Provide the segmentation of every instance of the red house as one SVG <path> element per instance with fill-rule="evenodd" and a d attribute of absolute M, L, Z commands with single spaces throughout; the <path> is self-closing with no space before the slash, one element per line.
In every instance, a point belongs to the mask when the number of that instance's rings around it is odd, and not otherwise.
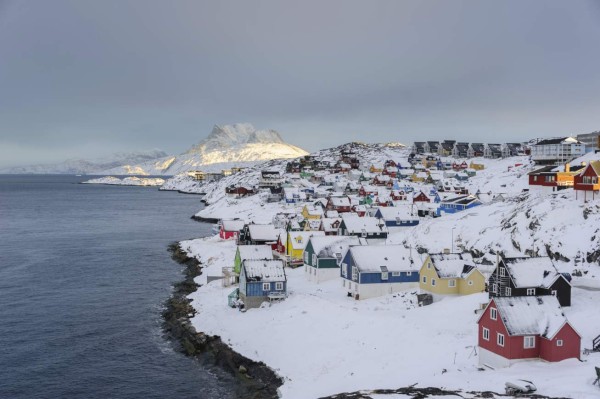
<path fill-rule="evenodd" d="M 468 168 L 468 164 L 464 161 L 460 164 L 453 162 L 452 165 L 452 169 L 456 171 L 463 170 Z"/>
<path fill-rule="evenodd" d="M 351 210 L 351 203 L 349 197 L 329 197 L 326 207 L 327 210 L 335 210 L 339 212 L 337 213 L 350 212 Z"/>
<path fill-rule="evenodd" d="M 593 200 L 600 197 L 599 193 L 600 189 L 600 159 L 595 161 L 591 161 L 579 174 L 574 177 L 574 185 L 573 187 L 576 193 L 576 198 L 584 201 Z"/>
<path fill-rule="evenodd" d="M 377 175 L 373 180 L 373 184 L 377 186 L 384 186 L 388 184 L 391 180 L 391 177 L 388 175 Z"/>
<path fill-rule="evenodd" d="M 396 190 L 392 190 L 391 193 L 392 200 L 399 201 L 406 200 L 406 194 L 402 191 Z"/>
<path fill-rule="evenodd" d="M 540 359 L 550 362 L 556 362 L 571 358 L 580 358 L 581 335 L 570 325 L 563 312 L 556 297 L 552 296 L 537 297 L 532 295 L 525 297 L 499 297 L 491 299 L 478 321 L 478 332 L 479 362 L 480 366 L 488 366 L 493 368 L 507 367 L 516 362 L 527 360 Z"/>
<path fill-rule="evenodd" d="M 221 220 L 219 224 L 219 237 L 222 239 L 237 239 L 239 235 L 241 230 L 243 230 L 245 223 L 241 220 Z"/>
<path fill-rule="evenodd" d="M 414 195 L 413 198 L 413 203 L 420 202 L 427 202 L 427 203 L 431 202 L 430 198 L 425 194 L 421 191 L 419 193 Z"/>

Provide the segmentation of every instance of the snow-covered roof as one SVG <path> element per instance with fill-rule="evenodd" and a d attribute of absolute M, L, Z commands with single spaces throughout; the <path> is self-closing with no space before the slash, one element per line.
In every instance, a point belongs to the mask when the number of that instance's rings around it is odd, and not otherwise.
<path fill-rule="evenodd" d="M 333 206 L 339 207 L 337 206 L 345 207 L 350 206 L 350 199 L 347 197 L 333 197 L 333 195 L 330 199 Z"/>
<path fill-rule="evenodd" d="M 310 238 L 314 252 L 320 257 L 335 257 L 336 252 L 341 254 L 345 253 L 349 246 L 360 245 L 359 238 L 354 236 L 315 236 Z"/>
<path fill-rule="evenodd" d="M 342 218 L 348 232 L 352 234 L 352 233 L 371 232 L 386 232 L 388 231 L 384 221 L 378 218 L 365 216 L 361 217 L 355 214 L 343 214 Z"/>
<path fill-rule="evenodd" d="M 273 253 L 272 249 L 270 245 L 239 245 L 238 249 L 240 256 L 241 261 L 252 259 L 273 259 Z"/>
<path fill-rule="evenodd" d="M 337 231 L 337 230 L 342 219 L 339 217 L 329 218 L 331 217 L 321 218 L 322 225 L 325 232 L 332 232 Z"/>
<path fill-rule="evenodd" d="M 417 251 L 412 251 L 412 258 L 411 255 L 411 250 L 401 245 L 368 245 L 364 246 L 355 246 L 348 248 L 355 264 L 360 272 L 378 272 L 387 271 L 391 272 L 404 271 L 418 271 L 422 263 L 414 258 L 418 256 Z M 387 270 L 381 268 L 384 266 Z"/>
<path fill-rule="evenodd" d="M 313 216 L 322 216 L 323 214 L 323 208 L 320 206 L 310 205 L 306 205 L 307 214 Z"/>
<path fill-rule="evenodd" d="M 328 210 L 325 212 L 325 216 L 328 218 L 338 218 L 339 216 L 339 212 L 336 210 Z"/>
<path fill-rule="evenodd" d="M 311 236 L 324 236 L 326 232 L 322 231 L 289 231 L 288 235 L 290 239 L 291 245 L 294 250 L 303 250 L 306 246 Z"/>
<path fill-rule="evenodd" d="M 499 313 L 510 335 L 540 335 L 549 339 L 553 338 L 567 321 L 556 296 L 540 296 L 540 297 L 528 296 L 524 297 L 497 297 L 493 299 L 496 304 Z"/>
<path fill-rule="evenodd" d="M 387 221 L 400 219 L 405 220 L 409 220 L 416 219 L 418 216 L 413 216 L 413 212 L 411 211 L 411 207 L 407 206 L 396 206 L 392 207 L 379 207 L 378 210 L 379 215 L 385 220 Z"/>
<path fill-rule="evenodd" d="M 512 278 L 514 283 L 517 288 L 534 287 L 549 287 L 560 275 L 549 257 L 535 257 L 533 258 L 505 258 L 504 263 L 508 270 Z"/>
<path fill-rule="evenodd" d="M 245 222 L 242 220 L 221 220 L 221 223 L 224 231 L 240 231 L 244 228 Z"/>
<path fill-rule="evenodd" d="M 285 281 L 286 277 L 282 260 L 247 260 L 243 262 L 243 267 L 245 271 L 246 281 L 257 281 L 268 282 Z"/>
<path fill-rule="evenodd" d="M 474 263 L 472 257 L 469 253 L 456 253 L 446 254 L 440 253 L 442 254 L 430 254 L 431 261 L 436 269 L 439 277 L 442 278 L 464 278 L 475 269 Z"/>
<path fill-rule="evenodd" d="M 266 241 L 277 241 L 279 235 L 279 231 L 271 224 L 249 224 L 248 227 L 251 239 L 253 240 Z"/>

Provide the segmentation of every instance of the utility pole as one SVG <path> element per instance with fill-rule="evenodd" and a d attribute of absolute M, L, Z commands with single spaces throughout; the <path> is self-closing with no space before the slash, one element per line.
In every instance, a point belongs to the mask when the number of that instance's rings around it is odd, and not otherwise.
<path fill-rule="evenodd" d="M 453 227 L 451 230 L 451 240 L 452 238 L 451 247 L 451 253 L 454 253 L 454 240 L 453 235 L 454 229 L 457 227 Z"/>

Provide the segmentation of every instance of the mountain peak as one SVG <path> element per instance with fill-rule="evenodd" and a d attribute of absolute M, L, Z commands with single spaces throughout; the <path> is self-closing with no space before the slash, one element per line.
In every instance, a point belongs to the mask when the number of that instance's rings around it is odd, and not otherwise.
<path fill-rule="evenodd" d="M 187 153 L 206 152 L 225 149 L 242 146 L 248 144 L 256 144 L 260 143 L 265 144 L 285 144 L 279 133 L 273 129 L 263 130 L 256 130 L 252 124 L 248 123 L 237 123 L 232 125 L 215 125 L 208 136 L 190 149 Z"/>

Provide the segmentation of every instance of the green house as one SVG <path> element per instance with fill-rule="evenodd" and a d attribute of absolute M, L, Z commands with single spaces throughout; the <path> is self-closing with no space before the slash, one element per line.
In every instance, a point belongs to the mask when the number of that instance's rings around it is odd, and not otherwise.
<path fill-rule="evenodd" d="M 338 236 L 312 236 L 309 240 L 304 251 L 303 258 L 305 270 L 305 274 L 308 280 L 317 283 L 339 277 L 340 275 L 338 262 L 349 247 L 353 245 L 360 245 L 360 240 L 358 237 Z"/>
<path fill-rule="evenodd" d="M 245 260 L 255 260 L 274 259 L 272 249 L 270 245 L 239 245 L 237 248 L 234 260 L 234 272 L 239 275 L 240 274 L 242 262 Z"/>

